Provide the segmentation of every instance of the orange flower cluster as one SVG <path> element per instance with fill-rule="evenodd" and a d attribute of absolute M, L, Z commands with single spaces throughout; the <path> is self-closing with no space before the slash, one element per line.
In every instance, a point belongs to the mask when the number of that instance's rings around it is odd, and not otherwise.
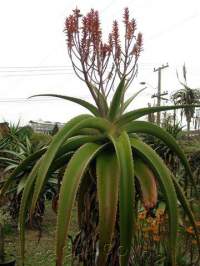
<path fill-rule="evenodd" d="M 110 44 L 114 48 L 115 54 L 115 60 L 119 60 L 121 55 L 121 50 L 119 37 L 119 33 L 118 22 L 116 21 L 114 21 L 113 24 L 112 32 L 110 36 L 111 36 L 110 41 L 111 41 Z"/>
<path fill-rule="evenodd" d="M 185 228 L 185 230 L 188 234 L 193 235 L 194 235 L 194 228 L 191 226 L 189 226 Z M 199 221 L 195 221 L 197 222 L 195 223 L 197 228 L 200 228 L 200 219 Z"/>
<path fill-rule="evenodd" d="M 145 210 L 141 212 L 139 212 L 138 217 L 140 220 L 144 220 L 146 217 L 147 211 Z"/>
<path fill-rule="evenodd" d="M 186 232 L 190 234 L 194 234 L 193 228 L 194 227 L 190 226 L 186 228 Z"/>
<path fill-rule="evenodd" d="M 140 54 L 143 49 L 142 50 L 143 44 L 143 40 L 141 32 L 140 34 L 139 32 L 136 40 L 136 42 L 133 48 L 132 53 L 134 55 L 138 58 Z"/>
<path fill-rule="evenodd" d="M 85 81 L 90 90 L 95 101 L 97 104 L 98 98 L 92 90 L 91 87 L 97 87 L 106 98 L 113 87 L 116 78 L 122 79 L 121 78 L 126 75 L 127 79 L 126 86 L 128 87 L 134 78 L 137 71 L 137 60 L 142 50 L 143 42 L 141 33 L 136 34 L 136 21 L 129 18 L 129 12 L 128 8 L 125 8 L 123 18 L 124 18 L 125 34 L 123 38 L 120 37 L 118 22 L 115 20 L 113 23 L 111 32 L 108 36 L 108 41 L 103 43 L 102 36 L 102 31 L 98 11 L 92 9 L 84 16 L 81 15 L 80 11 L 77 7 L 66 19 L 64 32 L 65 31 L 67 38 L 67 44 L 69 56 L 73 66 L 74 71 L 81 80 Z"/>
<path fill-rule="evenodd" d="M 124 15 L 124 21 L 126 34 L 126 38 L 129 40 L 131 40 L 134 36 L 137 26 L 135 19 L 132 19 L 130 22 L 129 17 L 129 12 L 128 8 L 125 8 Z"/>
<path fill-rule="evenodd" d="M 145 210 L 141 212 L 138 214 L 138 218 L 140 226 L 138 229 L 142 231 L 144 234 L 143 238 L 144 237 L 146 239 L 150 236 L 152 237 L 153 241 L 158 242 L 161 240 L 161 228 L 164 224 L 166 221 L 166 217 L 164 211 L 161 209 L 157 209 L 155 217 L 148 217 L 148 212 Z M 151 235 L 146 235 L 147 233 Z"/>
<path fill-rule="evenodd" d="M 138 261 L 141 258 L 142 254 L 153 254 L 155 257 L 160 255 L 160 246 L 166 246 L 165 239 L 168 233 L 168 217 L 165 211 L 165 205 L 161 205 L 158 209 L 151 213 L 146 210 L 141 211 L 138 213 L 137 228 L 137 241 L 138 245 L 135 250 L 134 250 L 138 257 Z M 190 265 L 193 265 L 193 262 L 197 260 L 199 253 L 198 254 L 199 243 L 195 236 L 194 228 L 188 225 L 183 227 L 184 231 L 181 227 L 178 233 L 179 245 L 181 245 L 181 248 L 185 248 L 185 252 L 183 249 L 183 253 L 187 254 L 187 257 L 191 259 Z M 200 220 L 196 221 L 196 226 L 199 232 L 200 237 Z M 181 224 L 185 224 L 189 221 L 183 219 Z"/>

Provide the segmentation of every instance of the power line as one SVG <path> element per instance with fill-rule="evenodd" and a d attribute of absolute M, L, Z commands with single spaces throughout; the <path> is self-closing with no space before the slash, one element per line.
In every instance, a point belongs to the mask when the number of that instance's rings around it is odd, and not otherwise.
<path fill-rule="evenodd" d="M 43 76 L 62 75 L 73 75 L 74 73 L 72 66 L 55 66 L 51 65 L 53 66 L 14 66 L 0 67 L 0 77 L 8 78 L 11 77 L 26 77 Z M 141 68 L 146 69 L 151 69 L 150 65 L 142 63 L 141 64 Z"/>
<path fill-rule="evenodd" d="M 27 69 L 28 70 L 37 69 L 39 72 L 39 70 L 54 69 L 65 68 L 69 69 L 73 69 L 72 66 L 73 65 L 45 65 L 43 66 L 0 66 L 0 71 L 6 71 L 5 69 L 11 70 L 16 69 L 23 70 Z M 143 62 L 139 63 L 139 65 L 146 66 L 154 65 L 157 62 Z"/>
<path fill-rule="evenodd" d="M 46 65 L 46 66 L 44 65 L 42 66 L 0 66 L 0 69 L 31 69 L 36 68 L 34 69 L 38 69 L 42 68 L 40 69 L 49 68 L 47 69 L 52 68 L 68 68 L 70 67 L 71 69 L 71 65 Z"/>
<path fill-rule="evenodd" d="M 60 99 L 34 99 L 18 98 L 9 98 L 7 99 L 0 99 L 0 102 L 3 103 L 20 103 L 25 102 L 23 103 L 38 102 L 48 102 L 57 101 Z"/>
<path fill-rule="evenodd" d="M 27 69 L 13 70 L 0 70 L 0 73 L 17 73 L 32 72 L 49 72 L 68 70 L 72 70 L 72 67 L 71 69 L 69 68 L 57 68 L 53 69 L 53 68 L 51 69 L 29 69 L 25 70 Z"/>
<path fill-rule="evenodd" d="M 46 97 L 42 98 L 38 96 L 38 98 L 4 98 L 0 99 L 0 103 L 24 103 L 41 102 L 45 102 L 60 101 L 64 102 L 64 100 L 62 99 L 57 98 L 53 97 Z M 88 99 L 89 97 L 85 95 L 85 96 L 81 97 L 84 99 Z"/>
<path fill-rule="evenodd" d="M 0 75 L 0 77 L 6 77 L 4 78 L 13 77 L 27 77 L 42 76 L 46 76 L 61 75 L 72 75 L 75 73 L 73 72 L 60 72 L 62 73 L 56 72 L 58 73 L 42 73 L 28 74 L 30 73 L 24 74 L 16 74 Z"/>

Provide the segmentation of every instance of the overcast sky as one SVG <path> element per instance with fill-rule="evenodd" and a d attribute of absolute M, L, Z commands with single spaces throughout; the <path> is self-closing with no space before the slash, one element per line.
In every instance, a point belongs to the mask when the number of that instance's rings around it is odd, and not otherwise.
<path fill-rule="evenodd" d="M 50 0 L 0 0 L 0 121 L 17 122 L 20 118 L 23 124 L 31 120 L 43 120 L 64 122 L 75 115 L 86 111 L 74 104 L 60 100 L 45 100 L 24 101 L 23 99 L 36 93 L 58 93 L 72 96 L 79 96 L 89 101 L 90 97 L 86 87 L 73 73 L 67 54 L 65 36 L 63 32 L 65 18 L 77 5 L 84 14 L 92 8 L 99 9 L 103 30 L 110 30 L 114 19 L 122 20 L 123 7 L 129 6 L 130 13 L 137 20 L 138 30 L 142 32 L 144 37 L 144 51 L 140 59 L 139 68 L 139 75 L 130 88 L 129 93 L 139 90 L 142 86 L 138 83 L 145 80 L 153 87 L 157 87 L 157 73 L 153 72 L 154 67 L 158 67 L 162 64 L 169 63 L 169 67 L 162 71 L 162 89 L 171 92 L 179 87 L 176 76 L 176 69 L 181 71 L 184 61 L 187 68 L 189 85 L 193 87 L 200 87 L 200 39 L 199 35 L 200 19 L 200 1 L 196 0 L 114 0 L 88 1 Z M 150 86 L 138 99 L 134 106 L 146 106 L 151 100 L 150 95 L 155 92 Z"/>

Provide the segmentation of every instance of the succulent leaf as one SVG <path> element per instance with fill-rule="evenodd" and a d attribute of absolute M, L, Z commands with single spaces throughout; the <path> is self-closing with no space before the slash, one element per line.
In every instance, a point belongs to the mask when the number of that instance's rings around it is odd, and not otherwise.
<path fill-rule="evenodd" d="M 63 177 L 62 183 L 59 196 L 58 209 L 57 223 L 56 242 L 56 251 L 57 259 L 56 266 L 62 266 L 63 260 L 63 249 L 65 245 L 67 233 L 71 216 L 71 212 L 75 199 L 80 182 L 83 175 L 90 162 L 104 146 L 101 146 L 94 143 L 87 143 L 77 150 L 69 162 Z"/>
<path fill-rule="evenodd" d="M 22 195 L 20 207 L 19 216 L 19 222 L 20 240 L 20 250 L 22 262 L 22 265 L 24 265 L 25 244 L 25 224 L 27 212 L 30 205 L 30 199 L 32 196 L 34 183 L 38 172 L 39 165 L 41 161 L 40 159 L 35 165 L 32 170 L 27 179 L 26 182 Z"/>
<path fill-rule="evenodd" d="M 97 162 L 96 170 L 97 174 L 97 188 L 99 207 L 99 250 L 98 265 L 100 266 L 105 265 L 106 261 L 111 245 L 115 227 L 116 217 L 118 202 L 119 177 L 119 169 L 116 154 L 110 153 L 106 150 L 97 156 Z"/>
<path fill-rule="evenodd" d="M 146 209 L 154 208 L 157 202 L 157 191 L 156 178 L 154 174 L 147 164 L 145 164 L 142 160 L 138 158 L 134 158 L 134 162 L 135 174 L 139 182 L 141 188 L 143 203 Z"/>
<path fill-rule="evenodd" d="M 46 97 L 54 97 L 70 101 L 78 104 L 89 110 L 90 112 L 96 116 L 99 116 L 99 112 L 97 108 L 93 105 L 86 101 L 78 98 L 62 95 L 54 94 L 53 94 L 37 94 L 39 95 L 34 95 L 30 97 L 29 98 L 45 96 Z"/>
<path fill-rule="evenodd" d="M 136 97 L 143 91 L 148 87 L 146 87 L 141 89 L 133 95 L 125 101 L 125 102 L 122 109 L 122 114 L 124 112 Z"/>
<path fill-rule="evenodd" d="M 131 144 L 136 151 L 137 149 L 137 151 L 142 158 L 142 159 L 146 161 L 148 165 L 152 168 L 156 175 L 161 188 L 164 194 L 166 202 L 168 208 L 169 218 L 169 250 L 171 261 L 171 265 L 174 266 L 176 265 L 176 247 L 177 237 L 178 221 L 178 217 L 177 198 L 170 171 L 169 170 L 166 166 L 162 160 L 156 153 L 156 152 L 147 145 L 138 139 L 132 138 L 131 140 Z"/>
<path fill-rule="evenodd" d="M 125 75 L 121 80 L 116 90 L 111 103 L 109 111 L 109 120 L 114 121 L 116 118 L 120 113 L 120 108 L 122 104 L 123 107 L 123 99 L 125 91 Z"/>
<path fill-rule="evenodd" d="M 196 104 L 197 105 L 174 105 L 170 106 L 152 107 L 140 108 L 126 113 L 120 117 L 116 123 L 117 124 L 121 126 L 125 125 L 132 121 L 149 114 L 157 112 L 165 111 L 170 110 L 181 109 L 187 107 L 200 107 L 200 105 Z"/>
<path fill-rule="evenodd" d="M 193 226 L 197 241 L 199 249 L 199 253 L 200 251 L 200 242 L 198 230 L 196 224 L 195 218 L 193 213 L 191 209 L 188 201 L 184 193 L 184 192 L 178 182 L 176 178 L 172 175 L 172 177 L 176 191 L 178 199 L 181 204 L 183 208 L 183 209 L 187 215 L 192 225 Z"/>
<path fill-rule="evenodd" d="M 164 142 L 178 157 L 184 166 L 186 171 L 189 175 L 190 178 L 193 185 L 196 190 L 198 196 L 198 192 L 196 186 L 191 169 L 188 162 L 186 157 L 183 151 L 177 143 L 174 137 L 165 130 L 154 124 L 149 122 L 141 121 L 135 121 L 130 123 L 129 124 L 126 128 L 126 130 L 130 133 L 146 133 L 154 136 L 158 138 Z"/>
<path fill-rule="evenodd" d="M 135 192 L 134 171 L 133 160 L 130 142 L 127 134 L 124 130 L 120 136 L 115 138 L 111 136 L 111 139 L 115 148 L 116 153 L 118 160 L 120 171 L 119 194 L 119 202 L 120 224 L 120 260 L 121 266 L 127 266 L 129 261 L 130 251 L 132 243 L 133 231 L 136 218 L 136 212 L 134 207 L 135 203 Z"/>

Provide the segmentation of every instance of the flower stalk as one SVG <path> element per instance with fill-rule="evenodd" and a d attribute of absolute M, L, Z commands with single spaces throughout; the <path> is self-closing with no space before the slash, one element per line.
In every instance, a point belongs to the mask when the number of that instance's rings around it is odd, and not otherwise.
<path fill-rule="evenodd" d="M 142 34 L 140 33 L 136 34 L 137 25 L 135 20 L 129 18 L 129 12 L 128 8 L 125 8 L 124 13 L 124 22 L 125 33 L 124 38 L 121 38 L 119 30 L 119 25 L 116 19 L 113 23 L 112 30 L 108 37 L 108 41 L 104 43 L 102 36 L 101 24 L 99 18 L 99 13 L 93 9 L 85 16 L 83 16 L 78 8 L 76 8 L 71 15 L 66 18 L 65 25 L 65 31 L 67 39 L 67 44 L 69 57 L 76 75 L 83 81 L 85 82 L 102 116 L 106 116 L 107 111 L 102 104 L 102 99 L 107 102 L 108 97 L 113 89 L 115 88 L 117 82 L 126 76 L 125 88 L 127 89 L 136 75 L 137 73 L 137 62 L 143 47 Z M 124 43 L 123 50 L 122 46 L 123 41 Z"/>

